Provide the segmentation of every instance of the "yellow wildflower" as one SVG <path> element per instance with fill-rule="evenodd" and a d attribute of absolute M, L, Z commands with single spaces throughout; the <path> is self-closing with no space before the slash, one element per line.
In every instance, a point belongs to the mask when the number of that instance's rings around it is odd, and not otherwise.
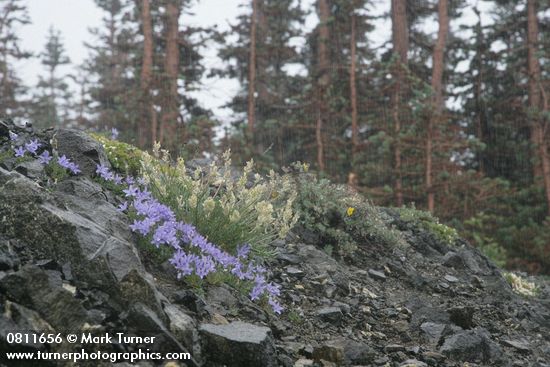
<path fill-rule="evenodd" d="M 355 210 L 355 208 L 353 207 L 348 207 L 347 211 L 347 215 L 350 216 L 352 216 Z"/>

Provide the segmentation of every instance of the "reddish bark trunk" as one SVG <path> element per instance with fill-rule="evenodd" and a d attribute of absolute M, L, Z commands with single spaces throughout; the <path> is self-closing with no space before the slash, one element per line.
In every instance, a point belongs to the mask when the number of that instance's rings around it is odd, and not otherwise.
<path fill-rule="evenodd" d="M 254 137 L 255 109 L 255 95 L 256 73 L 256 42 L 257 20 L 257 14 L 258 8 L 257 0 L 252 0 L 252 9 L 250 33 L 249 65 L 248 90 L 248 120 L 247 131 L 253 145 Z"/>
<path fill-rule="evenodd" d="M 529 76 L 528 91 L 530 115 L 530 125 L 531 139 L 533 147 L 533 154 L 536 159 L 534 163 L 534 170 L 535 180 L 537 175 L 542 175 L 542 179 L 545 191 L 546 197 L 548 215 L 550 215 L 550 157 L 548 153 L 548 146 L 544 134 L 543 121 L 540 115 L 544 107 L 541 101 L 541 70 L 537 54 L 538 36 L 537 0 L 527 0 L 527 7 L 528 33 L 527 35 L 528 51 L 528 70 Z"/>
<path fill-rule="evenodd" d="M 426 168 L 425 172 L 426 176 L 426 190 L 428 194 L 428 210 L 433 213 L 435 205 L 435 195 L 433 185 L 433 171 L 432 152 L 434 140 L 434 126 L 441 122 L 443 106 L 442 79 L 444 67 L 444 55 L 449 23 L 448 14 L 447 0 L 439 0 L 438 9 L 438 14 L 439 28 L 437 41 L 433 51 L 433 64 L 431 85 L 433 93 L 433 111 L 428 122 L 426 144 Z"/>
<path fill-rule="evenodd" d="M 325 170 L 324 150 L 323 139 L 323 127 L 324 121 L 327 117 L 327 112 L 326 90 L 329 84 L 330 79 L 329 66 L 329 56 L 328 47 L 329 33 L 328 24 L 330 12 L 327 0 L 318 0 L 319 17 L 318 40 L 318 78 L 317 82 L 318 94 L 318 112 L 316 128 L 317 162 L 320 172 Z"/>
<path fill-rule="evenodd" d="M 180 12 L 179 0 L 168 0 L 166 6 L 166 31 L 165 35 L 166 47 L 166 51 L 164 63 L 165 81 L 164 85 L 165 91 L 165 98 L 163 108 L 163 114 L 161 122 L 160 135 L 160 141 L 165 144 L 168 148 L 173 150 L 176 146 L 177 121 L 179 113 L 178 92 L 177 82 L 178 82 L 179 57 L 178 38 L 178 31 L 179 25 L 178 23 Z"/>
<path fill-rule="evenodd" d="M 395 181 L 394 185 L 396 205 L 399 207 L 403 205 L 403 195 L 402 172 L 401 153 L 400 138 L 401 124 L 400 117 L 401 91 L 406 89 L 405 69 L 407 64 L 408 42 L 408 33 L 406 7 L 406 0 L 392 0 L 391 7 L 393 52 L 398 56 L 399 62 L 395 69 L 394 75 L 395 79 L 395 86 L 392 98 L 393 102 L 392 116 L 394 121 L 394 144 L 393 148 L 394 154 L 394 167 Z"/>
<path fill-rule="evenodd" d="M 154 109 L 152 105 L 150 92 L 152 77 L 153 51 L 153 37 L 152 24 L 149 0 L 142 0 L 141 16 L 142 24 L 142 30 L 144 38 L 143 47 L 143 55 L 142 64 L 140 85 L 142 96 L 142 106 L 143 112 L 140 117 L 139 132 L 139 144 L 141 148 L 146 147 L 149 143 L 149 136 L 156 138 L 156 131 L 151 130 L 154 128 L 156 130 L 156 126 L 152 125 Z"/>
<path fill-rule="evenodd" d="M 350 88 L 351 110 L 351 130 L 352 134 L 351 138 L 352 146 L 352 170 L 355 171 L 355 157 L 358 150 L 358 118 L 357 97 L 356 74 L 356 15 L 352 12 L 351 19 L 350 54 L 351 61 L 350 66 Z M 355 12 L 355 9 L 352 10 Z"/>

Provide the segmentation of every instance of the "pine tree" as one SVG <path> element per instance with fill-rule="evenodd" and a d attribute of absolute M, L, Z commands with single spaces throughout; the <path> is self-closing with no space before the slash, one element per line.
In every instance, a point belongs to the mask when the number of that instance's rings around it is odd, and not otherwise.
<path fill-rule="evenodd" d="M 20 40 L 16 32 L 19 26 L 23 26 L 30 23 L 26 6 L 19 0 L 5 0 L 0 5 L 0 116 L 18 117 L 22 114 L 21 105 L 22 96 L 26 89 L 19 78 L 16 74 L 14 64 L 20 60 L 29 58 L 31 54 L 21 49 L 19 44 Z"/>
<path fill-rule="evenodd" d="M 125 0 L 95 0 L 97 6 L 101 8 L 106 14 L 103 20 L 103 27 L 90 29 L 90 32 L 95 39 L 94 43 L 85 43 L 91 55 L 83 67 L 92 78 L 92 84 L 90 88 L 90 95 L 93 101 L 93 107 L 92 111 L 95 128 L 102 129 L 118 128 L 126 138 L 132 140 L 138 138 L 135 134 L 139 112 L 139 90 L 136 76 L 136 56 L 134 51 L 136 47 L 134 15 L 131 3 Z"/>
<path fill-rule="evenodd" d="M 31 106 L 31 121 L 36 125 L 42 127 L 56 127 L 67 126 L 70 120 L 71 98 L 70 90 L 66 81 L 66 75 L 61 73 L 60 68 L 70 63 L 70 59 L 66 56 L 66 52 L 63 45 L 60 32 L 50 27 L 47 40 L 44 51 L 40 54 L 41 62 L 45 69 L 47 77 L 40 76 L 38 83 L 35 89 Z"/>
<path fill-rule="evenodd" d="M 301 145 L 295 142 L 301 138 L 296 137 L 296 108 L 303 103 L 300 98 L 305 84 L 303 76 L 290 74 L 287 68 L 302 63 L 298 48 L 290 43 L 295 39 L 303 37 L 301 26 L 305 15 L 298 2 L 290 0 L 277 1 L 273 0 L 255 0 L 250 2 L 250 10 L 238 17 L 238 22 L 231 27 L 231 34 L 235 34 L 239 37 L 233 44 L 223 45 L 219 54 L 226 64 L 224 68 L 213 71 L 218 75 L 237 78 L 241 84 L 241 91 L 228 103 L 239 118 L 235 121 L 236 131 L 233 137 L 245 136 L 243 127 L 245 122 L 251 150 L 244 152 L 241 144 L 233 144 L 235 152 L 241 154 L 245 160 L 252 154 L 259 154 L 260 163 L 271 165 L 275 163 L 283 165 L 294 159 L 299 160 L 297 150 L 301 149 Z M 246 119 L 242 118 L 245 113 Z"/>

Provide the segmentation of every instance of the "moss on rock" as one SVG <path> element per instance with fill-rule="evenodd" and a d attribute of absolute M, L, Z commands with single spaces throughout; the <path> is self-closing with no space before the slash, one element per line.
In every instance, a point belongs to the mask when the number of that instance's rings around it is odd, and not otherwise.
<path fill-rule="evenodd" d="M 96 133 L 92 133 L 91 136 L 99 142 L 101 143 L 113 168 L 120 172 L 131 175 L 137 175 L 141 168 L 141 162 L 144 152 L 130 144 L 110 139 L 102 135 Z"/>

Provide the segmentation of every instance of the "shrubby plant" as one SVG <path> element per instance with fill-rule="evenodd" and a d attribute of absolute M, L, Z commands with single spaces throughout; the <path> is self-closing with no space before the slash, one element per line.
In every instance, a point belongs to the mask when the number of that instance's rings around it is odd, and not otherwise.
<path fill-rule="evenodd" d="M 119 210 L 127 212 L 134 220 L 130 228 L 141 236 L 158 249 L 170 249 L 172 255 L 169 261 L 176 269 L 179 277 L 187 277 L 201 280 L 210 276 L 223 272 L 233 275 L 238 281 L 250 283 L 250 296 L 251 300 L 266 299 L 275 313 L 282 313 L 282 308 L 277 299 L 280 293 L 279 286 L 273 283 L 269 283 L 266 278 L 266 269 L 255 262 L 251 255 L 251 246 L 247 244 L 242 244 L 236 248 L 236 253 L 232 254 L 217 246 L 199 232 L 195 226 L 180 219 L 173 208 L 159 201 L 152 192 L 148 190 L 144 179 L 136 180 L 130 176 L 120 180 L 117 179 L 117 175 L 109 170 L 106 166 L 98 165 L 96 171 L 97 175 L 106 182 L 124 187 L 123 192 L 129 201 L 120 205 Z M 144 167 L 152 163 L 146 158 L 144 162 Z M 168 165 L 158 168 L 168 170 L 172 168 Z"/>
<path fill-rule="evenodd" d="M 181 157 L 175 166 L 170 163 L 170 155 L 157 144 L 153 150 L 153 156 L 144 153 L 142 163 L 142 174 L 154 197 L 172 209 L 178 219 L 194 225 L 201 234 L 227 251 L 234 253 L 239 245 L 249 244 L 254 255 L 265 257 L 272 255 L 273 251 L 270 245 L 276 238 L 284 238 L 298 218 L 293 208 L 296 192 L 288 175 L 279 175 L 272 171 L 265 178 L 254 172 L 253 161 L 248 162 L 238 177 L 233 177 L 229 150 L 224 153 L 221 162 L 213 162 L 206 168 L 196 168 L 194 172 L 189 172 Z"/>
<path fill-rule="evenodd" d="M 379 241 L 389 246 L 402 246 L 407 245 L 399 231 L 388 225 L 383 213 L 362 196 L 343 185 L 336 185 L 325 179 L 319 179 L 314 175 L 307 172 L 307 165 L 297 162 L 293 167 L 297 171 L 296 180 L 298 192 L 294 207 L 300 217 L 299 222 L 303 230 L 319 236 L 319 246 L 329 252 L 344 256 L 350 255 L 356 250 L 359 243 L 374 241 Z"/>
<path fill-rule="evenodd" d="M 396 208 L 402 221 L 412 223 L 417 226 L 418 226 L 431 233 L 439 240 L 449 245 L 453 245 L 459 237 L 456 230 L 438 222 L 440 221 L 429 212 L 418 210 L 412 205 L 409 207 Z"/>
<path fill-rule="evenodd" d="M 515 274 L 511 272 L 504 272 L 503 274 L 505 279 L 506 279 L 516 293 L 528 297 L 533 297 L 538 293 L 538 289 L 535 283 L 528 281 L 520 276 Z"/>

